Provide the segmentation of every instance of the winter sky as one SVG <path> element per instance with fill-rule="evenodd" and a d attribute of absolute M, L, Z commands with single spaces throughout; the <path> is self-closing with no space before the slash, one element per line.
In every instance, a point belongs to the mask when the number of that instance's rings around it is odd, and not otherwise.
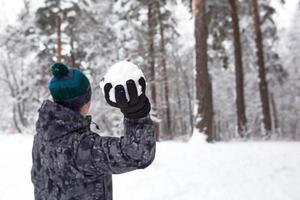
<path fill-rule="evenodd" d="M 0 29 L 2 29 L 5 25 L 14 23 L 18 14 L 23 7 L 23 4 L 24 0 L 0 0 L 0 14 L 1 12 L 0 19 Z M 278 12 L 276 15 L 276 20 L 278 24 L 279 29 L 289 27 L 291 17 L 293 17 L 293 13 L 294 13 L 297 6 L 298 0 L 290 0 L 286 1 L 286 5 L 285 6 L 281 6 L 280 4 L 280 0 L 272 0 L 272 4 L 276 7 Z M 30 4 L 31 3 L 35 5 L 37 4 L 37 2 L 41 3 L 41 0 L 30 0 Z"/>

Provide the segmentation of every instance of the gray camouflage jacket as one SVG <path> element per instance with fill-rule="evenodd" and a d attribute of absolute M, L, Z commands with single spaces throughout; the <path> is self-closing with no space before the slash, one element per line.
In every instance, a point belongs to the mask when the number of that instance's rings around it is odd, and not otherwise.
<path fill-rule="evenodd" d="M 149 117 L 142 118 L 137 120 L 124 119 L 124 125 L 125 131 L 124 136 L 119 138 L 113 137 L 102 137 L 90 130 L 91 117 L 82 117 L 82 116 L 60 105 L 47 100 L 43 104 L 39 110 L 39 118 L 36 124 L 36 128 L 37 134 L 35 135 L 32 153 L 33 164 L 31 172 L 32 181 L 34 185 L 35 200 L 112 200 L 112 174 L 118 174 L 127 172 L 138 169 L 143 169 L 150 165 L 154 159 L 155 155 L 155 137 L 153 123 Z"/>

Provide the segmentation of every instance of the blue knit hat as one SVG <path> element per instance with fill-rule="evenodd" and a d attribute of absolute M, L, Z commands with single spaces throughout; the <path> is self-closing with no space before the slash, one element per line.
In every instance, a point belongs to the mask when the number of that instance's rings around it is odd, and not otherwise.
<path fill-rule="evenodd" d="M 73 110 L 78 111 L 85 104 L 90 101 L 91 97 L 91 90 L 90 83 L 88 79 L 80 70 L 74 69 L 70 69 L 65 65 L 61 63 L 55 63 L 51 66 L 51 70 L 54 77 L 50 81 L 48 86 L 51 94 L 53 98 L 54 102 L 58 103 Z"/>

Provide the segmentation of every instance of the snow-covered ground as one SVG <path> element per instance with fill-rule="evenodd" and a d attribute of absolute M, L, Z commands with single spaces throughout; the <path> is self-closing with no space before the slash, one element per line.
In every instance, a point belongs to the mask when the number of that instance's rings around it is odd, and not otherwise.
<path fill-rule="evenodd" d="M 114 187 L 114 200 L 201 200 L 300 200 L 300 143 L 288 142 L 234 142 L 228 143 L 206 144 L 200 136 L 194 138 L 188 143 L 168 142 L 158 143 L 156 159 L 152 165 L 145 170 L 136 171 L 121 175 L 117 175 L 113 177 Z M 30 179 L 31 155 L 32 136 L 28 135 L 0 135 L 0 200 L 33 200 L 33 189 Z"/>

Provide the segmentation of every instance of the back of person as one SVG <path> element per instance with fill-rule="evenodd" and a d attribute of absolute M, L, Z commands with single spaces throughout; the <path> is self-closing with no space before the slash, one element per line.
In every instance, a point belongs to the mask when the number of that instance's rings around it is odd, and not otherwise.
<path fill-rule="evenodd" d="M 33 150 L 32 152 L 33 164 L 31 173 L 35 191 L 35 200 L 42 200 L 112 200 L 112 174 L 118 174 L 127 172 L 138 169 L 144 169 L 152 163 L 155 155 L 155 137 L 153 124 L 148 114 L 150 110 L 150 105 L 148 99 L 144 96 L 139 102 L 142 106 L 139 105 L 140 109 L 132 109 L 139 112 L 126 112 L 124 120 L 124 136 L 119 138 L 113 137 L 102 137 L 90 130 L 91 117 L 84 115 L 86 111 L 82 110 L 85 106 L 89 107 L 91 95 L 90 85 L 86 78 L 81 72 L 77 71 L 68 70 L 68 74 L 64 67 L 66 77 L 62 76 L 55 77 L 49 84 L 49 88 L 55 102 L 46 99 L 39 110 L 39 118 L 36 124 L 36 129 L 37 133 L 34 138 Z M 71 91 L 70 87 L 74 86 L 74 78 L 77 76 L 78 85 L 82 84 L 82 78 L 86 87 L 81 87 L 82 93 L 78 93 L 78 88 L 75 88 L 77 96 L 67 95 L 67 97 L 54 90 Z M 62 70 L 63 66 L 55 64 L 52 68 Z M 109 92 L 109 88 L 106 92 L 106 98 Z M 72 84 L 68 85 L 71 80 Z M 67 86 L 65 90 L 63 86 Z"/>

